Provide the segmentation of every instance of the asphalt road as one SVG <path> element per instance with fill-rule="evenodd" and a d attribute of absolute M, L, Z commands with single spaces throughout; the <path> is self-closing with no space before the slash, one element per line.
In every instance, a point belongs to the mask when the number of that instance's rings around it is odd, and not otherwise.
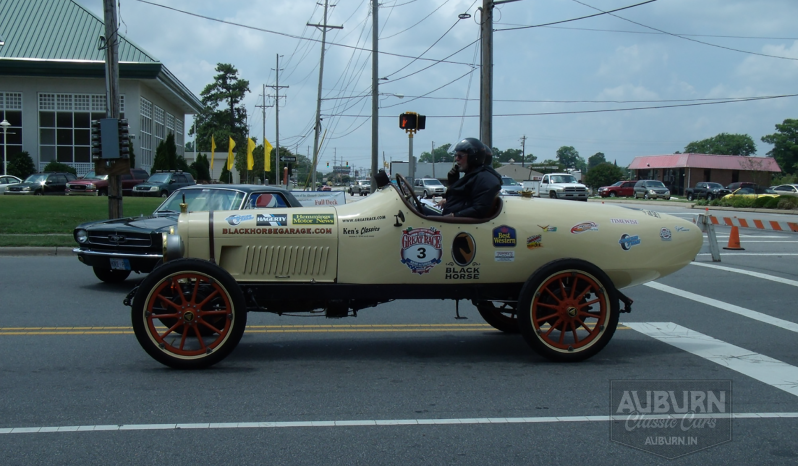
<path fill-rule="evenodd" d="M 744 251 L 722 251 L 722 262 L 713 264 L 707 250 L 700 253 L 693 265 L 653 283 L 624 290 L 635 302 L 612 341 L 598 356 L 579 364 L 552 364 L 533 353 L 520 336 L 503 334 L 485 325 L 472 305 L 461 303 L 460 312 L 469 319 L 456 320 L 452 301 L 401 301 L 361 311 L 356 319 L 327 320 L 322 317 L 283 317 L 253 314 L 241 344 L 228 359 L 208 370 L 191 372 L 166 369 L 146 355 L 131 332 L 129 310 L 121 300 L 141 276 L 133 276 L 120 286 L 102 284 L 74 257 L 0 257 L 0 464 L 210 464 L 703 464 L 796 464 L 798 460 L 798 339 L 798 234 L 746 229 L 739 234 Z M 626 380 L 681 381 L 731 380 L 734 418 L 727 442 L 671 460 L 629 447 L 628 440 L 610 434 L 610 384 Z M 716 227 L 719 242 L 726 245 L 730 228 Z M 694 214 L 677 208 L 675 215 Z"/>

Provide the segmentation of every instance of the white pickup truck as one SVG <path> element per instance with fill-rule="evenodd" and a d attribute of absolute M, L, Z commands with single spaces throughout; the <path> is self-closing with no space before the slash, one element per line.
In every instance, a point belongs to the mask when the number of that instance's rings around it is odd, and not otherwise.
<path fill-rule="evenodd" d="M 572 173 L 552 173 L 543 175 L 536 193 L 537 197 L 548 197 L 554 199 L 565 199 L 587 201 L 588 195 L 588 188 L 584 185 L 578 182 Z"/>

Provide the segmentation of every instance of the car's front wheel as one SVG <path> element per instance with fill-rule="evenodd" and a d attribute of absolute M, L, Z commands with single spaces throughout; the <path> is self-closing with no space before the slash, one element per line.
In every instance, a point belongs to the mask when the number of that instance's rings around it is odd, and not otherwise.
<path fill-rule="evenodd" d="M 603 271 L 594 265 L 580 259 L 563 259 L 550 262 L 542 267 L 529 278 L 522 289 L 518 304 L 518 321 L 521 332 L 527 342 L 538 354 L 555 361 L 572 362 L 584 360 L 595 355 L 610 341 L 617 327 L 619 316 L 619 307 L 617 293 L 611 281 Z"/>
<path fill-rule="evenodd" d="M 643 197 L 644 199 L 648 200 L 650 199 L 650 195 L 647 193 L 645 193 Z"/>
<path fill-rule="evenodd" d="M 116 270 L 94 266 L 93 271 L 97 278 L 106 283 L 120 283 L 127 279 L 132 272 L 128 270 Z"/>
<path fill-rule="evenodd" d="M 692 192 L 687 194 L 687 199 L 688 201 L 692 201 L 694 200 L 694 196 Z"/>
<path fill-rule="evenodd" d="M 424 189 L 423 195 L 423 199 L 428 199 L 430 197 L 427 191 L 425 190 Z"/>
<path fill-rule="evenodd" d="M 234 350 L 243 335 L 247 319 L 245 298 L 235 279 L 223 269 L 209 262 L 196 259 L 178 259 L 164 264 L 154 270 L 142 281 L 134 298 L 131 312 L 133 329 L 137 339 L 145 351 L 152 357 L 163 364 L 178 369 L 196 369 L 208 367 L 224 359 Z"/>
<path fill-rule="evenodd" d="M 162 198 L 167 198 L 169 194 L 167 191 L 161 191 L 160 196 Z"/>
<path fill-rule="evenodd" d="M 556 199 L 557 197 L 556 193 L 553 191 L 552 190 L 549 194 L 549 197 L 552 199 Z"/>
<path fill-rule="evenodd" d="M 616 193 L 614 192 L 610 192 L 609 195 L 609 197 L 614 198 L 616 197 Z"/>
<path fill-rule="evenodd" d="M 714 196 L 711 194 L 707 194 L 707 201 L 710 201 L 714 199 Z"/>

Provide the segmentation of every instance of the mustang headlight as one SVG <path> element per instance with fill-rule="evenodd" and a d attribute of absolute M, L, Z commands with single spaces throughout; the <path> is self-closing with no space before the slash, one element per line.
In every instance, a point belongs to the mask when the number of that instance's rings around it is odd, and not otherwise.
<path fill-rule="evenodd" d="M 80 229 L 75 232 L 75 237 L 76 241 L 82 244 L 82 243 L 86 243 L 88 240 L 88 235 L 87 231 L 83 229 Z"/>
<path fill-rule="evenodd" d="M 174 234 L 162 233 L 162 244 L 163 248 L 162 252 L 163 256 L 163 261 L 167 262 L 171 260 L 182 258 L 184 254 L 184 246 L 179 235 Z"/>

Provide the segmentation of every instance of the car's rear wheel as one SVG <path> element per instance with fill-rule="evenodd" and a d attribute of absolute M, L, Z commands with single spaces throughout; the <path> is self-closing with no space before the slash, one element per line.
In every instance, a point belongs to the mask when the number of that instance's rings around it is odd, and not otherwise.
<path fill-rule="evenodd" d="M 209 262 L 196 259 L 180 259 L 168 262 L 153 270 L 142 282 L 134 298 L 132 308 L 132 321 L 134 332 L 140 344 L 149 355 L 163 364 L 178 369 L 196 369 L 208 367 L 224 359 L 234 350 L 243 335 L 246 324 L 246 305 L 243 293 L 234 279 L 223 269 Z M 163 321 L 175 323 L 168 327 L 163 326 Z"/>
<path fill-rule="evenodd" d="M 522 289 L 518 305 L 518 317 L 519 327 L 526 341 L 539 354 L 554 361 L 573 362 L 587 359 L 598 353 L 610 341 L 618 324 L 619 312 L 617 293 L 612 283 L 604 272 L 590 263 L 577 259 L 563 259 L 548 263 L 529 278 Z"/>
<path fill-rule="evenodd" d="M 132 272 L 128 270 L 116 270 L 94 266 L 93 271 L 97 278 L 104 282 L 109 283 L 120 283 L 127 279 Z"/>
<path fill-rule="evenodd" d="M 518 324 L 517 314 L 517 310 L 516 306 L 506 303 L 502 303 L 498 306 L 490 301 L 479 301 L 474 303 L 483 319 L 490 325 L 496 329 L 506 333 L 519 333 L 520 331 Z"/>

